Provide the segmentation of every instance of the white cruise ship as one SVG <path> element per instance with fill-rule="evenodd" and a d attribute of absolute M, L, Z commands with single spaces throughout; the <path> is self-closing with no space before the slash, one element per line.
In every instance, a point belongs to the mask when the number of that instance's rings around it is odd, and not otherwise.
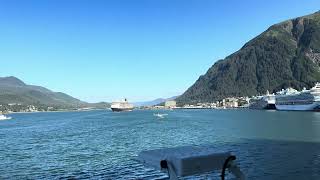
<path fill-rule="evenodd" d="M 112 102 L 111 107 L 112 111 L 120 112 L 121 111 L 132 111 L 134 107 L 134 106 L 127 101 L 127 99 L 124 99 L 124 101 L 114 102 Z"/>
<path fill-rule="evenodd" d="M 275 104 L 275 95 L 273 94 L 269 94 L 269 91 L 267 91 L 266 95 L 262 96 L 257 96 L 253 98 L 250 99 L 249 104 L 249 108 L 252 109 L 276 109 Z"/>
<path fill-rule="evenodd" d="M 316 83 L 316 85 L 312 88 L 310 90 L 306 90 L 305 88 L 300 92 L 292 88 L 287 88 L 289 89 L 279 91 L 276 96 L 276 109 L 279 110 L 283 110 L 304 111 L 310 111 L 319 109 L 320 103 L 320 83 Z"/>

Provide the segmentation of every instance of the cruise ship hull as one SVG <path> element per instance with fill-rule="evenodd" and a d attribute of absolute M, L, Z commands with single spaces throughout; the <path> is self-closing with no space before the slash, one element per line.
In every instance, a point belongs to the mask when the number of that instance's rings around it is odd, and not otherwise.
<path fill-rule="evenodd" d="M 267 104 L 267 107 L 266 105 L 264 109 L 271 110 L 275 110 L 276 108 L 275 104 Z"/>
<path fill-rule="evenodd" d="M 129 111 L 132 111 L 134 109 L 132 108 L 112 108 L 110 109 L 114 112 Z"/>
<path fill-rule="evenodd" d="M 277 110 L 290 111 L 312 111 L 318 109 L 319 104 L 317 103 L 319 102 L 315 102 L 311 104 L 295 105 L 282 105 L 276 104 L 276 108 Z"/>

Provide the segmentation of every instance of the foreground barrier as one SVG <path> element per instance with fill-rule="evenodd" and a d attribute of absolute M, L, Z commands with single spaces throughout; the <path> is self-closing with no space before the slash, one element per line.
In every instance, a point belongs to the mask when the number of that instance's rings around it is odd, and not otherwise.
<path fill-rule="evenodd" d="M 229 152 L 217 153 L 213 147 L 184 146 L 185 147 L 170 148 L 142 151 L 138 156 L 138 161 L 146 166 L 151 167 L 162 170 L 167 172 L 170 180 L 175 180 L 179 178 L 177 177 L 182 177 L 201 174 L 219 170 L 221 171 L 221 179 L 224 180 L 225 176 L 226 168 L 239 180 L 244 180 L 245 178 L 239 167 L 235 164 L 236 157 Z"/>

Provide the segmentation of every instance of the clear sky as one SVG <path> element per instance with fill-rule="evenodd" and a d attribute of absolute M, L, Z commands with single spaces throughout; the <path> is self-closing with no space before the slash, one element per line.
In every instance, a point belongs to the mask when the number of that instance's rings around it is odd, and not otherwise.
<path fill-rule="evenodd" d="M 214 0 L 69 0 L 20 0 L 0 0 L 0 61 L 1 65 L 0 76 L 15 76 L 30 84 L 41 85 L 55 91 L 60 91 L 89 102 L 117 100 L 126 97 L 131 101 L 143 101 L 161 97 L 168 97 L 181 94 L 190 86 L 218 60 L 241 48 L 245 43 L 268 28 L 272 24 L 291 18 L 312 13 L 320 9 L 320 0 L 314 0 Z"/>

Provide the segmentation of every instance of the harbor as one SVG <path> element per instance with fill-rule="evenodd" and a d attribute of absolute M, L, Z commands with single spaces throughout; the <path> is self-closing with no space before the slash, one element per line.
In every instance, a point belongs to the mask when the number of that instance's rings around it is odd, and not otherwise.
<path fill-rule="evenodd" d="M 290 87 L 271 94 L 268 90 L 265 95 L 260 95 L 249 97 L 231 97 L 225 98 L 219 101 L 211 102 L 201 102 L 201 103 L 178 105 L 176 101 L 173 100 L 167 101 L 162 105 L 139 107 L 139 109 L 172 109 L 170 110 L 177 109 L 232 109 L 245 108 L 261 110 L 277 110 L 284 111 L 282 110 L 291 111 L 320 111 L 320 83 L 315 83 L 314 87 L 308 90 L 304 88 L 300 91 Z"/>
<path fill-rule="evenodd" d="M 0 112 L 0 180 L 48 179 L 139 180 L 213 180 L 320 180 L 320 0 L 298 1 L 247 1 L 203 1 L 185 0 L 159 1 L 146 0 L 138 1 L 126 0 L 116 1 L 86 0 L 76 1 L 31 0 L 27 1 L 0 1 L 1 35 Z"/>
<path fill-rule="evenodd" d="M 66 173 L 70 179 L 165 179 L 169 176 L 164 172 L 145 167 L 141 164 L 134 160 L 141 151 L 163 148 L 171 148 L 189 145 L 201 146 L 212 145 L 219 152 L 226 152 L 230 151 L 239 159 L 241 169 L 248 179 L 257 179 L 261 180 L 278 179 L 319 179 L 320 175 L 318 171 L 319 162 L 320 134 L 319 114 L 315 112 L 263 111 L 253 111 L 248 109 L 220 110 L 213 110 L 206 109 L 199 111 L 187 110 L 181 111 L 162 110 L 168 115 L 163 119 L 153 116 L 156 111 L 144 110 L 135 110 L 128 113 L 116 113 L 104 110 L 75 112 L 37 113 L 26 113 L 10 114 L 11 120 L 0 121 L 0 140 L 2 144 L 0 148 L 0 160 L 0 179 L 11 179 L 13 172 L 16 179 L 41 179 L 45 177 L 49 179 L 66 178 Z M 214 171 L 216 173 L 192 176 L 188 179 L 219 179 L 221 171 Z M 36 174 L 33 170 L 38 169 Z"/>

